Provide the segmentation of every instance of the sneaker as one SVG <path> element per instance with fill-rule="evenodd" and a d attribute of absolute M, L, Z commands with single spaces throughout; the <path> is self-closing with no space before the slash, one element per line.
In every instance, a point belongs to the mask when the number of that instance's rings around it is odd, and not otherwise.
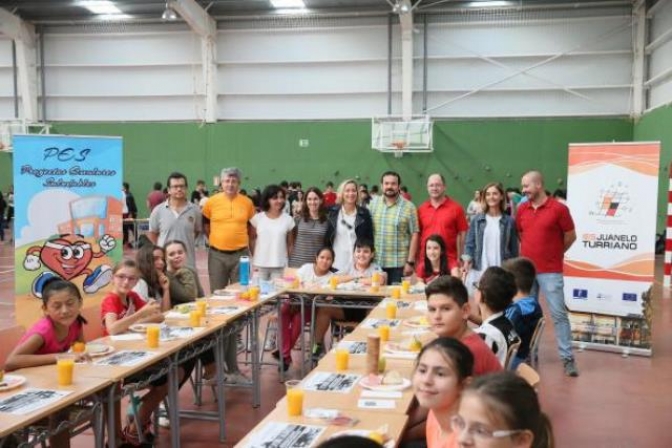
<path fill-rule="evenodd" d="M 90 274 L 86 277 L 84 281 L 83 286 L 84 291 L 88 294 L 92 294 L 96 292 L 108 284 L 109 284 L 112 278 L 113 274 L 111 267 L 106 265 L 100 265 Z"/>
<path fill-rule="evenodd" d="M 579 376 L 579 372 L 574 359 L 573 358 L 570 358 L 563 360 L 564 373 L 568 376 L 571 377 L 577 377 Z"/>
<path fill-rule="evenodd" d="M 317 363 L 325 354 L 325 352 L 324 345 L 320 344 L 315 344 L 312 351 L 311 358 L 313 363 Z"/>
<path fill-rule="evenodd" d="M 161 403 L 158 408 L 158 414 L 159 416 L 158 421 L 158 425 L 161 427 L 166 428 L 170 428 L 170 421 L 167 414 L 167 411 L 164 404 L 162 403 Z"/>
<path fill-rule="evenodd" d="M 264 346 L 264 351 L 272 351 L 276 349 L 277 343 L 277 332 L 275 328 L 271 327 L 270 329 L 269 327 L 269 332 L 268 337 Z"/>
<path fill-rule="evenodd" d="M 230 373 L 226 375 L 226 383 L 231 384 L 235 384 L 244 385 L 251 384 L 251 380 L 244 375 L 240 372 L 236 372 L 234 373 Z"/>

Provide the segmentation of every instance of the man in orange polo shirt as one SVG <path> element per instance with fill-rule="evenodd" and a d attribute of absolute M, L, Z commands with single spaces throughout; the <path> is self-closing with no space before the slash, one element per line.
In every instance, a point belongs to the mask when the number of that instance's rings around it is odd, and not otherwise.
<path fill-rule="evenodd" d="M 216 290 L 225 288 L 228 284 L 237 282 L 239 275 L 239 261 L 241 256 L 250 256 L 249 248 L 251 227 L 248 223 L 255 213 L 255 208 L 251 200 L 246 196 L 239 194 L 239 190 L 242 173 L 238 168 L 226 168 L 221 171 L 220 182 L 222 192 L 214 195 L 207 200 L 202 211 L 204 219 L 204 230 L 209 239 L 208 270 L 211 292 Z M 236 337 L 230 336 L 225 339 L 225 360 L 227 367 L 227 382 L 247 382 L 247 379 L 238 371 Z"/>

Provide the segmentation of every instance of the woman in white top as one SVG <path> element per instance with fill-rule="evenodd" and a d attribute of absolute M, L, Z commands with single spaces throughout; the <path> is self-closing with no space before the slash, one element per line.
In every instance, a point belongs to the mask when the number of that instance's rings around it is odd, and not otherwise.
<path fill-rule="evenodd" d="M 283 212 L 286 198 L 284 190 L 279 185 L 268 185 L 262 193 L 262 211 L 254 216 L 250 222 L 256 230 L 256 239 L 251 242 L 251 248 L 254 267 L 258 270 L 261 281 L 281 277 L 288 262 L 289 252 L 293 243 L 293 230 L 295 223 L 291 216 Z"/>
<path fill-rule="evenodd" d="M 475 216 L 471 221 L 465 244 L 465 249 L 462 259 L 464 263 L 463 268 L 467 276 L 465 283 L 471 295 L 473 294 L 473 283 L 478 281 L 485 270 L 491 266 L 500 266 L 503 261 L 518 256 L 518 239 L 514 219 L 504 213 L 506 197 L 501 184 L 493 182 L 486 185 L 483 190 L 483 211 Z"/>
<path fill-rule="evenodd" d="M 352 264 L 355 241 L 361 238 L 369 240 L 374 243 L 372 219 L 368 209 L 357 205 L 358 197 L 358 185 L 354 180 L 348 179 L 341 183 L 338 189 L 336 203 L 328 212 L 327 220 L 328 224 L 325 236 L 325 245 L 331 246 L 335 252 L 334 268 L 340 271 Z"/>

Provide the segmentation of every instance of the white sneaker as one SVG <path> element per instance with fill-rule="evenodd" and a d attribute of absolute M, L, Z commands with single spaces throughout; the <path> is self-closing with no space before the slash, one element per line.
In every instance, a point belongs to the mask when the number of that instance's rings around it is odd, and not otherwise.
<path fill-rule="evenodd" d="M 226 383 L 231 384 L 240 384 L 242 385 L 247 384 L 251 384 L 251 380 L 244 375 L 240 372 L 235 372 L 237 373 L 231 373 L 226 375 Z"/>
<path fill-rule="evenodd" d="M 266 341 L 266 343 L 264 347 L 264 351 L 272 351 L 276 350 L 277 344 L 277 332 L 275 329 L 271 328 L 269 331 L 268 337 Z"/>
<path fill-rule="evenodd" d="M 170 421 L 167 417 L 161 416 L 158 420 L 158 425 L 163 428 L 170 428 Z"/>

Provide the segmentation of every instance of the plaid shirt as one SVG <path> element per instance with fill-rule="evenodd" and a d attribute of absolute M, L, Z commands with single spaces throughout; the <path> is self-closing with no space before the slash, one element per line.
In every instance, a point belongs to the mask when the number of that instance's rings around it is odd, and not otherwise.
<path fill-rule="evenodd" d="M 382 194 L 374 198 L 368 206 L 373 219 L 376 250 L 376 259 L 381 267 L 388 268 L 403 267 L 408 259 L 409 248 L 412 235 L 419 232 L 419 227 L 416 207 L 413 203 L 399 196 L 394 204 L 388 207 Z"/>

